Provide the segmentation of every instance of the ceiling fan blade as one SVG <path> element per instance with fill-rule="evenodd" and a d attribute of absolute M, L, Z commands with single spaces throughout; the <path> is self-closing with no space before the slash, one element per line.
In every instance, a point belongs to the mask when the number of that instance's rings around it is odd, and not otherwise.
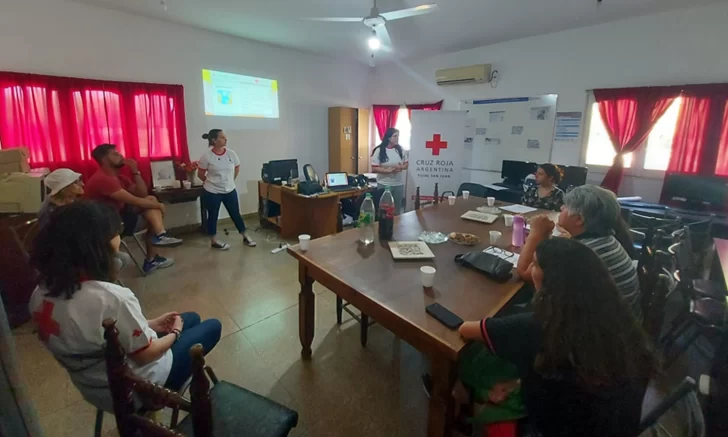
<path fill-rule="evenodd" d="M 312 17 L 303 19 L 311 21 L 330 22 L 362 22 L 364 18 L 358 17 L 360 18 L 348 17 Z"/>
<path fill-rule="evenodd" d="M 439 9 L 438 5 L 433 3 L 434 4 L 425 4 L 412 8 L 383 13 L 379 14 L 383 17 L 388 21 L 411 17 L 422 15 L 438 11 Z"/>
<path fill-rule="evenodd" d="M 385 51 L 390 52 L 393 50 L 392 42 L 389 34 L 387 29 L 385 25 L 381 25 L 374 28 L 374 29 L 380 41 L 382 47 Z"/>

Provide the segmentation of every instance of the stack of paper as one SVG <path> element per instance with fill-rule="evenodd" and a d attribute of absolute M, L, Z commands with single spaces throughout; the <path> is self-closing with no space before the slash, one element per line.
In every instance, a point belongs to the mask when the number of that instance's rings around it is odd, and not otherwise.
<path fill-rule="evenodd" d="M 509 206 L 503 206 L 499 207 L 501 210 L 513 213 L 514 214 L 524 214 L 532 212 L 537 211 L 537 209 L 523 205 L 511 205 Z"/>

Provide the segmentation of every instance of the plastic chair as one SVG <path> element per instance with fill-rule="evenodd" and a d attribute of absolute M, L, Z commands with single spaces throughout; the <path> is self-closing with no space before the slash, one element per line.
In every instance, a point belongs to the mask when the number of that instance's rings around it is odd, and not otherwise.
<path fill-rule="evenodd" d="M 639 426 L 638 436 L 647 431 L 652 429 L 651 435 L 658 436 L 658 432 L 653 428 L 657 425 L 660 418 L 677 405 L 677 403 L 684 399 L 686 400 L 687 420 L 689 424 L 690 434 L 686 437 L 703 437 L 705 434 L 705 425 L 700 404 L 697 397 L 696 390 L 697 385 L 695 380 L 690 377 L 686 377 L 676 388 L 651 411 L 644 415 Z"/>

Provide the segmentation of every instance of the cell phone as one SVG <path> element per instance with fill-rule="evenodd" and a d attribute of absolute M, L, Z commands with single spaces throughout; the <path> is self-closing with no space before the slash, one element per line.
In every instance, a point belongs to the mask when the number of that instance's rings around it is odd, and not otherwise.
<path fill-rule="evenodd" d="M 426 307 L 426 312 L 448 328 L 454 330 L 464 323 L 462 319 L 438 303 L 434 303 Z"/>

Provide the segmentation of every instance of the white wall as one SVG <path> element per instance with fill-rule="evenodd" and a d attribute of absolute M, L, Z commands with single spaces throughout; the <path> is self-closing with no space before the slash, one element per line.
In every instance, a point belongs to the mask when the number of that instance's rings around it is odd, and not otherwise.
<path fill-rule="evenodd" d="M 200 137 L 202 133 L 218 126 L 204 114 L 201 69 L 205 68 L 278 79 L 280 92 L 280 118 L 277 129 L 250 130 L 224 126 L 229 140 L 228 145 L 241 156 L 241 175 L 237 182 L 241 198 L 241 210 L 245 213 L 257 210 L 257 181 L 260 177 L 261 164 L 272 159 L 299 158 L 299 167 L 311 162 L 321 173 L 328 168 L 328 106 L 368 106 L 370 102 L 365 92 L 370 71 L 366 65 L 339 61 L 187 27 L 72 2 L 53 0 L 1 0 L 0 5 L 0 70 L 101 79 L 181 84 L 185 87 L 188 140 L 191 159 L 199 159 L 207 144 Z M 168 209 L 168 227 L 199 222 L 197 209 L 192 203 Z"/>
<path fill-rule="evenodd" d="M 372 81 L 371 103 L 388 104 L 428 102 L 445 99 L 444 109 L 458 109 L 458 102 L 465 99 L 510 97 L 558 94 L 558 111 L 585 111 L 587 90 L 599 88 L 719 82 L 728 82 L 728 28 L 725 23 L 728 12 L 728 4 L 681 10 L 513 41 L 376 68 Z M 438 87 L 434 84 L 435 70 L 468 65 L 488 62 L 500 72 L 500 80 L 494 89 L 487 84 Z M 662 179 L 626 177 L 620 191 L 620 195 L 642 195 L 646 200 L 657 201 L 662 185 Z M 583 159 L 580 142 L 570 146 L 557 145 L 552 152 L 552 161 L 576 166 Z M 468 176 L 475 182 L 486 183 L 501 179 L 497 173 L 471 172 Z M 590 168 L 589 182 L 601 183 L 605 170 Z"/>

